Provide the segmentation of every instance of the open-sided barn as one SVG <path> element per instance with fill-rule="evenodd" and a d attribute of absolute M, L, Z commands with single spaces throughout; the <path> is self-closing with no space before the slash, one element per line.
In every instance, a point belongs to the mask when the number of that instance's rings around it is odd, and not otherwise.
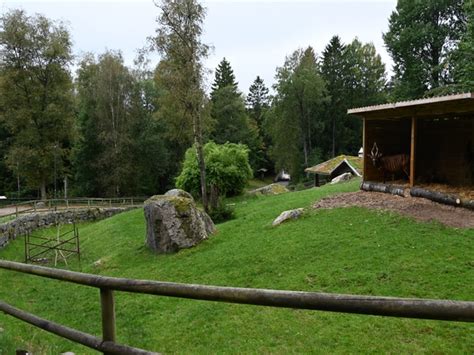
<path fill-rule="evenodd" d="M 379 152 L 386 157 L 401 154 L 407 155 L 409 159 L 409 175 L 405 177 L 402 171 L 396 179 L 406 179 L 410 187 L 422 184 L 440 184 L 449 187 L 463 187 L 469 191 L 474 191 L 474 92 L 453 95 L 350 109 L 347 113 L 363 117 L 363 136 L 364 160 L 363 177 L 364 181 L 383 181 L 382 171 L 374 166 L 368 155 L 376 143 Z"/>

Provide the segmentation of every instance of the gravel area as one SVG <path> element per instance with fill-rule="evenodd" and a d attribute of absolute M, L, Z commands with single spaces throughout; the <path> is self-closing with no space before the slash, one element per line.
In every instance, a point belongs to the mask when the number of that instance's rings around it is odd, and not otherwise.
<path fill-rule="evenodd" d="M 359 191 L 357 192 L 340 194 L 322 199 L 313 205 L 314 208 L 326 208 L 349 207 L 355 206 L 376 209 L 394 211 L 406 216 L 408 216 L 420 221 L 430 221 L 434 220 L 451 227 L 464 228 L 474 228 L 474 211 L 463 208 L 444 205 L 423 198 L 403 197 L 393 195 L 385 193 Z"/>

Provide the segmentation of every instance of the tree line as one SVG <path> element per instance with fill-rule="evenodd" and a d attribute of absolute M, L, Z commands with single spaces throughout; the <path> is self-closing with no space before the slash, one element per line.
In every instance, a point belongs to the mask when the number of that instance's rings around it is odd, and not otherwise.
<path fill-rule="evenodd" d="M 67 185 L 69 196 L 108 196 L 152 195 L 173 187 L 182 167 L 186 151 L 193 145 L 200 173 L 201 196 L 208 197 L 204 151 L 205 142 L 244 144 L 247 148 L 252 172 L 288 170 L 295 182 L 304 178 L 304 168 L 340 154 L 356 154 L 361 144 L 361 121 L 346 114 L 348 108 L 457 92 L 474 90 L 474 6 L 472 1 L 455 0 L 399 1 L 389 20 L 389 30 L 382 36 L 394 63 L 394 76 L 388 80 L 385 65 L 373 45 L 356 39 L 345 44 L 335 35 L 319 55 L 312 47 L 295 49 L 275 71 L 275 82 L 270 89 L 258 75 L 246 93 L 241 93 L 230 62 L 224 57 L 216 69 L 210 94 L 203 89 L 206 72 L 203 62 L 209 56 L 209 46 L 201 41 L 206 9 L 196 0 L 163 0 L 157 4 L 159 12 L 156 33 L 149 38 L 149 50 L 158 51 L 161 59 L 155 68 L 150 65 L 145 50 L 131 67 L 126 65 L 120 52 L 111 50 L 98 55 L 88 54 L 74 62 L 70 32 L 62 23 L 53 21 L 41 15 L 30 16 L 24 10 L 11 10 L 0 17 L 0 193 L 60 198 Z M 76 73 L 71 72 L 72 63 L 78 63 Z"/>

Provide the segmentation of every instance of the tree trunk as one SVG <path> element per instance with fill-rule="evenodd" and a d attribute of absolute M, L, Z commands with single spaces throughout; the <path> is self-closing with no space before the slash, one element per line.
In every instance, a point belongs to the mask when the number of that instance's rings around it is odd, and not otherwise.
<path fill-rule="evenodd" d="M 41 200 L 45 200 L 47 199 L 46 184 L 45 180 L 44 179 L 41 183 L 40 187 L 41 199 Z"/>
<path fill-rule="evenodd" d="M 361 190 L 365 191 L 369 191 L 387 193 L 400 196 L 405 198 L 405 188 L 403 187 L 392 185 L 385 184 L 374 182 L 363 182 L 360 187 Z"/>
<path fill-rule="evenodd" d="M 422 197 L 436 202 L 453 206 L 461 206 L 461 201 L 459 197 L 438 192 L 432 191 L 417 187 L 413 187 L 410 191 L 411 196 L 416 197 Z"/>
<path fill-rule="evenodd" d="M 335 115 L 333 112 L 332 123 L 332 156 L 334 159 L 335 155 L 335 147 L 336 123 Z"/>
<path fill-rule="evenodd" d="M 304 152 L 304 166 L 307 167 L 308 167 L 308 150 L 306 138 L 304 138 L 304 142 L 303 146 Z"/>
<path fill-rule="evenodd" d="M 219 207 L 219 190 L 217 186 L 213 184 L 210 188 L 210 206 L 213 211 Z"/>
<path fill-rule="evenodd" d="M 203 206 L 205 211 L 208 212 L 209 210 L 207 193 L 206 180 L 206 171 L 203 148 L 203 143 L 201 123 L 201 116 L 199 112 L 199 109 L 195 107 L 193 110 L 191 110 L 193 117 L 193 131 L 194 141 L 200 173 L 201 194 Z"/>

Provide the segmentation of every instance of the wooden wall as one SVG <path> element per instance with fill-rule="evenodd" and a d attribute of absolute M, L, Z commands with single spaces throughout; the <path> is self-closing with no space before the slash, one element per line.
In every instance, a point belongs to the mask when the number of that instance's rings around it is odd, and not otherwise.
<path fill-rule="evenodd" d="M 418 127 L 416 157 L 416 169 L 417 181 L 427 183 L 439 183 L 453 185 L 474 186 L 474 117 L 466 116 L 462 117 L 447 117 L 424 119 L 418 119 Z"/>
<path fill-rule="evenodd" d="M 375 142 L 376 142 L 380 152 L 382 152 L 384 156 L 399 154 L 410 154 L 411 124 L 411 119 L 389 119 L 385 120 L 371 119 L 365 119 L 364 137 L 365 141 L 364 162 L 364 180 L 369 181 L 382 181 L 383 177 L 380 171 L 373 166 L 371 159 L 367 157 L 371 150 Z"/>

